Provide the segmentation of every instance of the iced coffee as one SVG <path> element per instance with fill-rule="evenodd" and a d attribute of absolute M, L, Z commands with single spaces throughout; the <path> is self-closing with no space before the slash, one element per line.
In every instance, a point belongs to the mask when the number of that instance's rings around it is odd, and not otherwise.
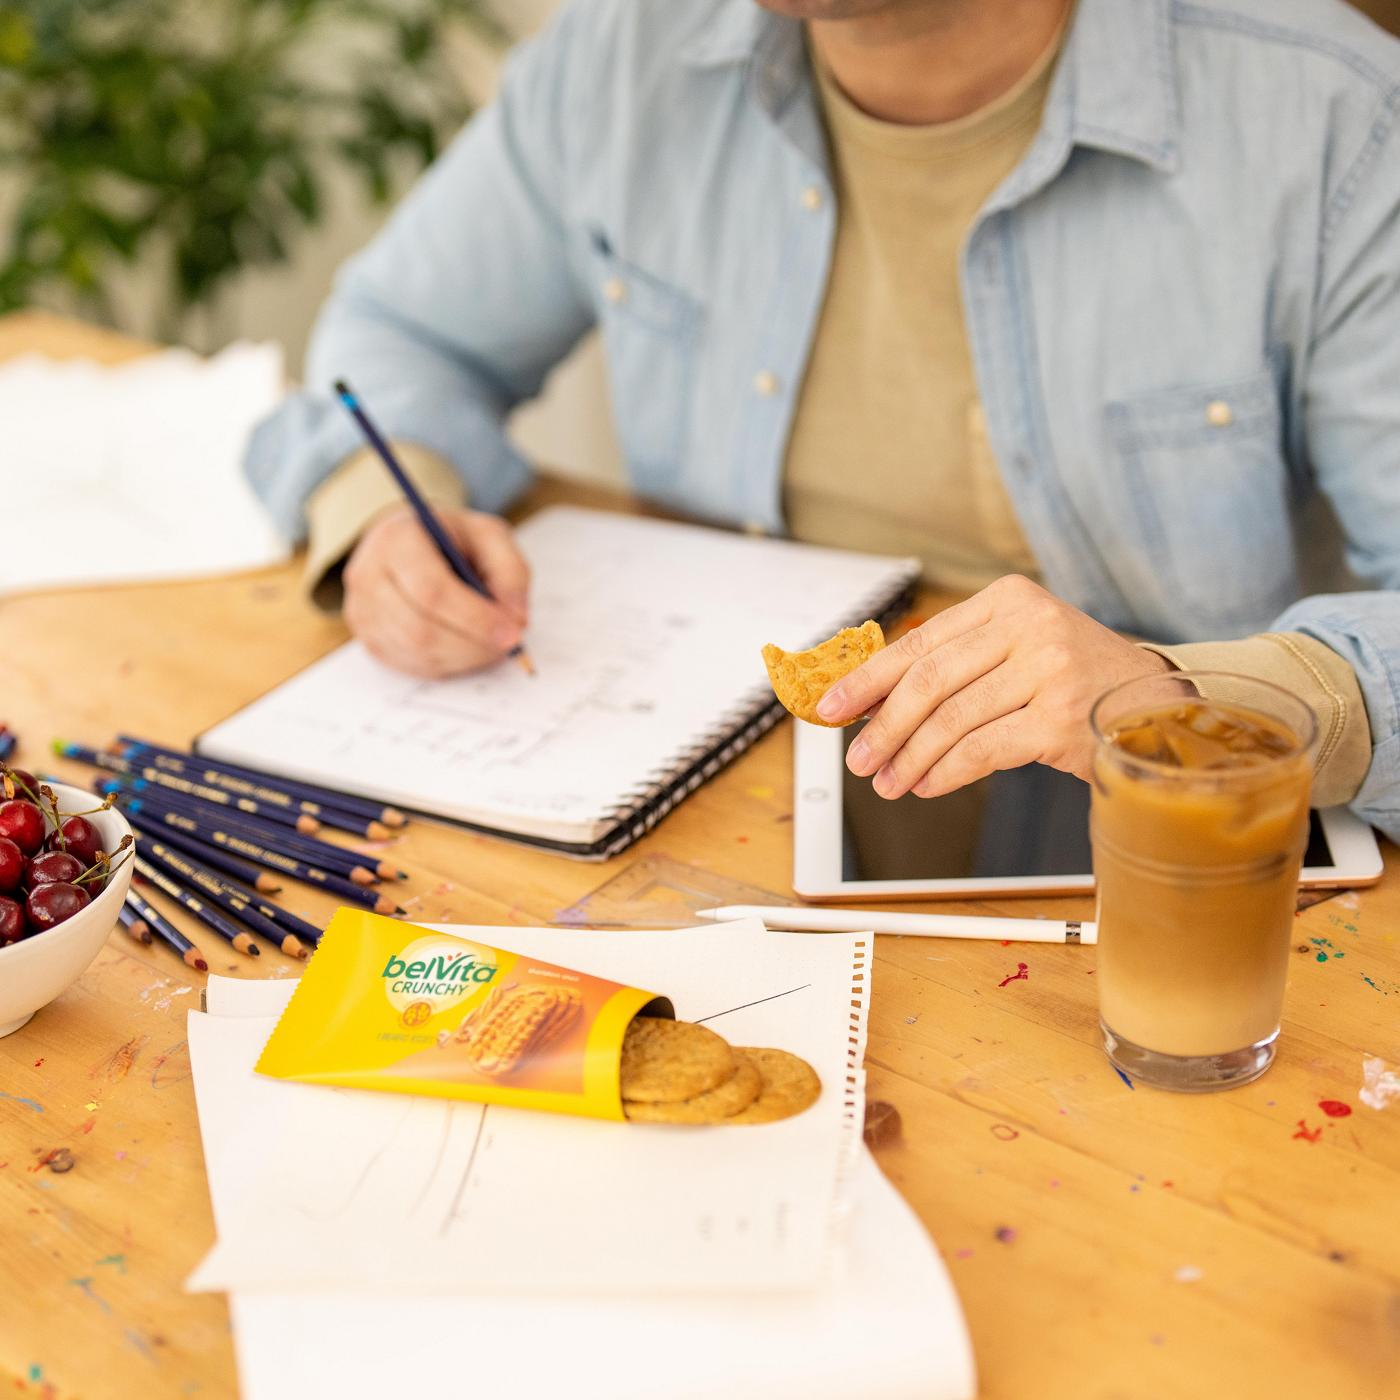
<path fill-rule="evenodd" d="M 1104 695 L 1093 713 L 1098 742 L 1094 770 L 1091 820 L 1098 902 L 1098 989 L 1105 1044 L 1112 1061 L 1131 1076 L 1169 1088 L 1201 1091 L 1249 1081 L 1268 1067 L 1279 1027 L 1299 868 L 1306 841 L 1314 720 L 1302 702 L 1275 687 L 1245 678 L 1186 673 L 1132 682 Z"/>

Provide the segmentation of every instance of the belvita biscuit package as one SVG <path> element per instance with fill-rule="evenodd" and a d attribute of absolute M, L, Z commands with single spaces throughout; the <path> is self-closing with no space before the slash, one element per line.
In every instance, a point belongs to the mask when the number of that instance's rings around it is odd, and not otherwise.
<path fill-rule="evenodd" d="M 609 1119 L 675 1124 L 770 1123 L 803 1111 L 820 1096 L 820 1080 L 807 1063 L 779 1049 L 734 1047 L 706 1026 L 675 1021 L 673 1004 L 665 997 L 459 937 L 349 908 L 335 915 L 255 1068 L 267 1076 L 300 1081 L 480 1101 Z"/>
<path fill-rule="evenodd" d="M 674 1018 L 672 1003 L 663 997 L 476 942 L 345 907 L 334 916 L 258 1062 L 257 1072 L 282 1079 L 472 1100 L 622 1120 L 619 1064 L 626 1030 L 635 1017 Z"/>

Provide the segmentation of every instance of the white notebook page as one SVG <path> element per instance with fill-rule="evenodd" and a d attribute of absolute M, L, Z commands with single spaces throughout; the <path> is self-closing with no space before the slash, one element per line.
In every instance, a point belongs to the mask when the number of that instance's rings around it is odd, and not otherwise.
<path fill-rule="evenodd" d="M 528 519 L 518 534 L 533 573 L 528 649 L 539 673 L 532 679 L 509 660 L 480 675 L 435 682 L 416 681 L 383 668 L 356 642 L 343 647 L 202 736 L 199 747 L 207 755 L 440 815 L 544 839 L 594 841 L 663 776 L 725 735 L 767 694 L 760 647 L 770 641 L 791 649 L 807 646 L 877 610 L 918 573 L 914 561 L 858 554 L 568 507 L 555 507 Z"/>

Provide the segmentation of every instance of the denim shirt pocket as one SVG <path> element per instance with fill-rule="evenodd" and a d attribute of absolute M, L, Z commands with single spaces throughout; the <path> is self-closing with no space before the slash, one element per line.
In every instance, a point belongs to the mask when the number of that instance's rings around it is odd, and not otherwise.
<path fill-rule="evenodd" d="M 1290 479 L 1283 452 L 1281 414 L 1273 377 L 1267 373 L 1215 385 L 1171 388 L 1107 404 L 1107 429 L 1122 470 L 1125 493 L 1175 627 L 1187 638 L 1221 640 L 1262 629 L 1298 595 L 1298 575 L 1290 507 Z"/>
<path fill-rule="evenodd" d="M 589 233 L 589 255 L 597 313 L 608 370 L 617 429 L 626 463 L 639 490 L 668 485 L 681 473 L 684 463 L 703 309 L 692 297 L 617 255 L 599 230 Z"/>

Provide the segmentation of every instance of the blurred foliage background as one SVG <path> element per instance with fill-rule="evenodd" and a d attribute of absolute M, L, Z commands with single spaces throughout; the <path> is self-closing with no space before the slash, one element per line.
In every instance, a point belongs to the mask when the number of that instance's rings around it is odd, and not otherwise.
<path fill-rule="evenodd" d="M 306 232 L 326 217 L 326 180 L 348 169 L 371 202 L 383 204 L 425 164 L 470 112 L 452 42 L 464 31 L 494 46 L 504 37 L 480 0 L 8 0 L 0 9 L 0 175 L 10 194 L 9 236 L 0 235 L 0 312 L 32 304 L 59 305 L 111 325 L 121 319 L 109 290 L 122 265 L 155 263 L 161 338 L 178 339 L 192 311 L 216 307 L 221 294 L 244 269 L 287 261 Z"/>

